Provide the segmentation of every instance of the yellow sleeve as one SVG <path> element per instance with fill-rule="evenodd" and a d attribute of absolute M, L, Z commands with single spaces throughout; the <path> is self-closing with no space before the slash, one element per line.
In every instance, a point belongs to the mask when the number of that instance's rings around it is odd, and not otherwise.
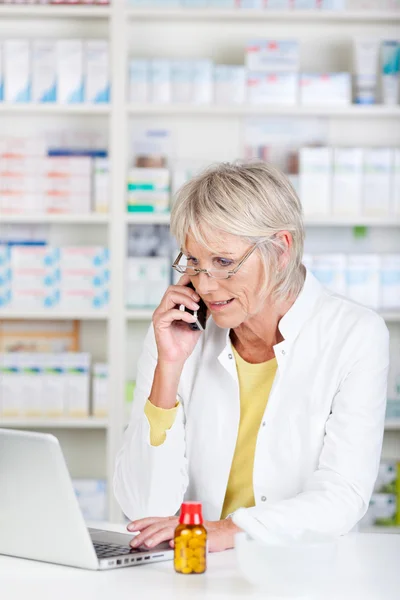
<path fill-rule="evenodd" d="M 157 407 L 147 400 L 144 411 L 150 425 L 150 441 L 152 446 L 158 446 L 162 445 L 166 438 L 166 431 L 170 429 L 174 423 L 179 405 L 178 401 L 173 409 L 165 409 Z"/>

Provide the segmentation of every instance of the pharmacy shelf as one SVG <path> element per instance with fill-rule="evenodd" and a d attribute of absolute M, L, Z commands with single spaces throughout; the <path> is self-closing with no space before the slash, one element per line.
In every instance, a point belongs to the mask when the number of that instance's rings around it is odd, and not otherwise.
<path fill-rule="evenodd" d="M 127 111 L 132 116 L 140 116 L 153 115 L 164 116 L 173 115 L 180 116 L 231 117 L 254 116 L 316 116 L 338 118 L 400 118 L 400 106 L 375 105 L 371 106 L 355 105 L 343 106 L 307 106 L 295 105 L 291 106 L 279 105 L 251 105 L 247 104 L 239 105 L 206 105 L 184 104 L 166 104 L 162 105 L 146 103 L 148 104 L 128 104 Z"/>
<path fill-rule="evenodd" d="M 400 418 L 398 419 L 392 419 L 385 422 L 385 430 L 390 431 L 400 431 Z"/>
<path fill-rule="evenodd" d="M 108 420 L 94 417 L 80 418 L 26 418 L 0 418 L 0 428 L 40 429 L 106 429 L 108 426 Z"/>
<path fill-rule="evenodd" d="M 143 213 L 127 213 L 126 220 L 127 224 L 169 224 L 170 220 L 170 214 Z"/>
<path fill-rule="evenodd" d="M 103 321 L 108 320 L 108 313 L 104 311 L 89 311 L 80 313 L 76 312 L 52 310 L 49 309 L 45 311 L 18 311 L 4 309 L 0 311 L 0 321 L 3 320 L 70 320 L 93 321 Z"/>
<path fill-rule="evenodd" d="M 151 321 L 154 310 L 152 309 L 126 309 L 125 313 L 127 321 Z"/>
<path fill-rule="evenodd" d="M 347 227 L 365 226 L 380 227 L 400 227 L 400 217 L 383 217 L 381 218 L 364 216 L 356 217 L 327 217 L 323 218 L 317 217 L 305 217 L 305 227 Z"/>
<path fill-rule="evenodd" d="M 245 21 L 284 21 L 309 23 L 310 22 L 367 22 L 371 23 L 382 22 L 395 22 L 400 21 L 400 11 L 348 11 L 296 10 L 279 11 L 250 9 L 246 10 L 230 9 L 172 9 L 162 9 L 158 8 L 150 9 L 131 8 L 127 10 L 127 16 L 131 19 L 145 21 L 163 21 L 167 20 L 176 21 L 189 21 L 194 22 L 199 20 L 206 21 L 237 21 L 241 23 Z"/>
<path fill-rule="evenodd" d="M 393 311 L 379 311 L 380 314 L 387 323 L 400 323 L 400 311 L 395 310 Z"/>
<path fill-rule="evenodd" d="M 69 105 L 65 104 L 47 103 L 40 104 L 32 103 L 28 103 L 12 104 L 0 102 L 0 115 L 24 114 L 45 115 L 63 115 L 104 116 L 110 114 L 110 106 L 107 104 L 73 104 Z"/>
<path fill-rule="evenodd" d="M 15 19 L 30 18 L 28 19 L 36 18 L 40 19 L 53 18 L 68 19 L 66 18 L 77 19 L 83 18 L 86 19 L 107 19 L 110 15 L 110 7 L 106 6 L 71 6 L 31 5 L 28 4 L 24 5 L 0 5 L 0 18 L 10 18 Z"/>
<path fill-rule="evenodd" d="M 93 213 L 84 214 L 22 214 L 15 215 L 7 214 L 2 215 L 0 212 L 0 226 L 7 224 L 61 224 L 105 225 L 109 223 L 109 214 L 91 214 Z"/>

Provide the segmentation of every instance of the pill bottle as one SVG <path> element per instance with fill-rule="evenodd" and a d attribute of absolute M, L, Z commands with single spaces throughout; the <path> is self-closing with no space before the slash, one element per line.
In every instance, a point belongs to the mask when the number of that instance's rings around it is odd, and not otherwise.
<path fill-rule="evenodd" d="M 176 572 L 186 574 L 200 574 L 206 571 L 207 533 L 203 524 L 202 509 L 201 503 L 193 502 L 184 502 L 181 507 L 179 523 L 175 531 L 174 540 L 175 547 L 174 554 L 174 565 Z"/>

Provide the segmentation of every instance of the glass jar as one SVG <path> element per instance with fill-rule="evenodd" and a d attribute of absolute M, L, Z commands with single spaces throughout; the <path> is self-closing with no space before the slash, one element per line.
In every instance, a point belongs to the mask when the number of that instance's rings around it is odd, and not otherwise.
<path fill-rule="evenodd" d="M 174 566 L 176 572 L 184 574 L 200 574 L 205 572 L 206 568 L 207 540 L 207 533 L 203 524 L 202 509 L 201 503 L 190 502 L 186 502 L 181 505 L 180 521 L 175 531 L 174 540 L 175 547 L 174 554 Z"/>

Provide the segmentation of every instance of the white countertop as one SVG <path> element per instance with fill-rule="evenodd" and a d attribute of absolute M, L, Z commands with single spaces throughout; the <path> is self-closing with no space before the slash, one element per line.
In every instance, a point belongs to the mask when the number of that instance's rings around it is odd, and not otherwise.
<path fill-rule="evenodd" d="M 205 575 L 179 575 L 174 572 L 172 561 L 100 572 L 96 572 L 0 556 L 0 597 L 5 600 L 48 600 L 132 600 L 136 599 L 151 600 L 159 598 L 163 600 L 239 600 L 265 600 L 273 597 L 252 586 L 242 577 L 237 566 L 235 552 L 233 550 L 208 556 L 208 569 Z M 398 600 L 400 596 L 400 535 L 374 534 L 360 533 L 342 537 L 339 541 L 339 560 L 338 575 L 335 587 L 326 591 L 322 598 L 311 600 Z M 124 527 L 107 525 L 107 528 L 125 532 Z"/>

